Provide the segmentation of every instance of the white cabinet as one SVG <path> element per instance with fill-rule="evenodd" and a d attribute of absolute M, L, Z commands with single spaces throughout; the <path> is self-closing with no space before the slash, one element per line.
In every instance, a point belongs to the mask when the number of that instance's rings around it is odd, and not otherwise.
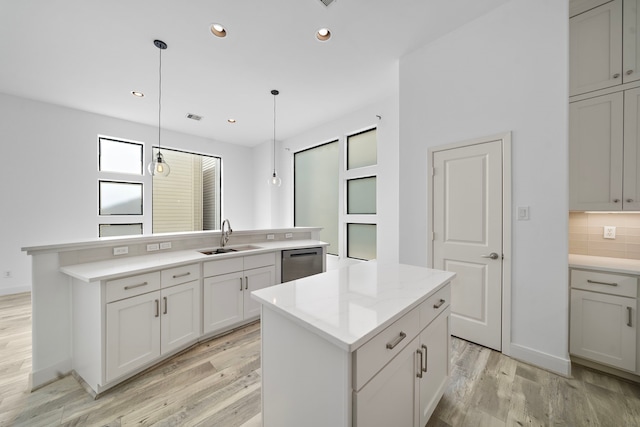
<path fill-rule="evenodd" d="M 640 78 L 640 13 L 638 6 L 638 0 L 615 0 L 570 18 L 570 95 L 572 96 L 601 89 L 635 81 Z"/>
<path fill-rule="evenodd" d="M 260 316 L 260 305 L 251 299 L 250 292 L 270 286 L 275 285 L 275 253 L 269 253 L 222 260 L 205 262 L 203 268 L 205 278 L 203 282 L 203 332 L 208 333 L 218 331 L 254 317 Z"/>
<path fill-rule="evenodd" d="M 640 175 L 637 168 L 640 163 L 640 134 L 637 129 L 640 124 L 640 88 L 637 88 L 570 103 L 570 165 L 570 210 L 601 210 L 605 211 L 640 210 Z"/>
<path fill-rule="evenodd" d="M 571 273 L 571 311 L 570 334 L 570 354 L 631 372 L 636 372 L 637 314 L 637 277 L 573 269 Z"/>
<path fill-rule="evenodd" d="M 425 426 L 443 394 L 450 375 L 450 312 L 449 305 L 451 288 L 447 285 L 414 310 L 397 321 L 354 353 L 354 426 Z M 411 341 L 394 356 L 393 349 L 399 347 L 405 338 Z M 413 326 L 420 330 L 419 334 L 413 331 Z M 369 378 L 370 371 L 376 372 L 374 376 Z M 367 381 L 361 389 L 358 388 Z"/>
<path fill-rule="evenodd" d="M 165 270 L 106 282 L 106 292 L 107 296 L 105 329 L 106 339 L 106 359 L 105 380 L 109 382 L 178 349 L 196 341 L 200 335 L 200 270 L 199 263 Z M 139 294 L 131 297 L 125 292 L 131 292 Z M 151 292 L 146 291 L 161 288 Z"/>

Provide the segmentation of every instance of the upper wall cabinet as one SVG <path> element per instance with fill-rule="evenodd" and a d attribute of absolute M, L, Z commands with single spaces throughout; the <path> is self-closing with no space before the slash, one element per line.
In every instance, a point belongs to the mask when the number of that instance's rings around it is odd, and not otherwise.
<path fill-rule="evenodd" d="M 640 175 L 638 166 L 640 162 L 640 88 L 637 88 L 570 103 L 570 156 L 570 210 L 617 211 L 640 211 Z"/>
<path fill-rule="evenodd" d="M 615 0 L 570 18 L 570 95 L 572 96 L 635 81 L 640 79 L 640 16 L 638 5 L 638 0 Z"/>

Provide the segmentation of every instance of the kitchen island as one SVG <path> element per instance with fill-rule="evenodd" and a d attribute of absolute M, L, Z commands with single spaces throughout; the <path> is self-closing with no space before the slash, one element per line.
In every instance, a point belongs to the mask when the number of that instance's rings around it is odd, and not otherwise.
<path fill-rule="evenodd" d="M 253 292 L 251 296 L 262 304 L 262 414 L 264 427 L 324 426 L 424 426 L 441 398 L 449 378 L 450 364 L 450 340 L 449 325 L 450 283 L 455 273 L 399 264 L 382 264 L 372 261 L 346 267 Z"/>

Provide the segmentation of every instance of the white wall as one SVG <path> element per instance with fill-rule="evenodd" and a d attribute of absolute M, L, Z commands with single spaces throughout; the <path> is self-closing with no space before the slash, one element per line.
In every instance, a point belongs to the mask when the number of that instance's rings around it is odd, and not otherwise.
<path fill-rule="evenodd" d="M 150 146 L 157 143 L 157 128 L 58 106 L 0 94 L 0 139 L 2 163 L 0 170 L 0 272 L 11 271 L 13 278 L 0 278 L 0 295 L 31 290 L 30 262 L 28 256 L 21 252 L 21 247 L 49 243 L 58 243 L 97 237 L 97 135 L 99 134 L 145 142 L 147 163 L 150 159 Z M 162 146 L 221 156 L 223 160 L 223 215 L 231 220 L 235 229 L 254 229 L 254 195 L 252 157 L 252 149 L 188 135 L 162 130 Z M 145 197 L 145 233 L 151 231 L 151 197 Z M 145 176 L 145 193 L 150 196 L 151 178 Z"/>
<path fill-rule="evenodd" d="M 403 57 L 400 63 L 400 261 L 425 266 L 429 257 L 426 234 L 429 219 L 427 201 L 427 148 L 449 143 L 512 131 L 513 206 L 530 206 L 531 221 L 513 221 L 512 326 L 511 355 L 559 372 L 568 371 L 568 242 L 568 107 L 568 0 L 513 0 L 458 30 Z"/>
<path fill-rule="evenodd" d="M 277 170 L 283 181 L 282 187 L 273 190 L 272 221 L 269 226 L 278 227 L 293 227 L 293 156 L 295 152 L 337 139 L 356 132 L 375 126 L 377 127 L 378 159 L 377 200 L 377 256 L 380 261 L 398 262 L 398 188 L 399 184 L 398 165 L 399 104 L 397 92 L 388 97 L 331 122 L 326 123 L 295 137 L 279 142 L 277 146 Z M 267 180 L 269 170 L 262 171 Z M 260 157 L 256 169 L 261 167 Z M 269 168 L 272 161 L 267 161 Z M 270 149 L 272 145 L 265 143 Z M 383 118 L 378 120 L 377 115 Z"/>

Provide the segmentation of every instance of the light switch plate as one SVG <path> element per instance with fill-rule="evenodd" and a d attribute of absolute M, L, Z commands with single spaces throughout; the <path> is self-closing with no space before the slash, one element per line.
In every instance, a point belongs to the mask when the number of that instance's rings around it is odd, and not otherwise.
<path fill-rule="evenodd" d="M 608 239 L 615 239 L 616 237 L 616 227 L 614 226 L 604 226 L 603 234 L 603 238 Z"/>
<path fill-rule="evenodd" d="M 166 249 L 170 249 L 172 247 L 172 243 L 170 242 L 161 242 L 160 245 L 160 249 L 162 250 Z"/>
<path fill-rule="evenodd" d="M 113 248 L 113 255 L 121 255 L 128 254 L 128 247 L 117 247 Z"/>
<path fill-rule="evenodd" d="M 149 251 L 155 251 L 159 250 L 159 245 L 158 243 L 154 243 L 152 244 L 147 244 L 146 248 L 148 252 Z"/>

